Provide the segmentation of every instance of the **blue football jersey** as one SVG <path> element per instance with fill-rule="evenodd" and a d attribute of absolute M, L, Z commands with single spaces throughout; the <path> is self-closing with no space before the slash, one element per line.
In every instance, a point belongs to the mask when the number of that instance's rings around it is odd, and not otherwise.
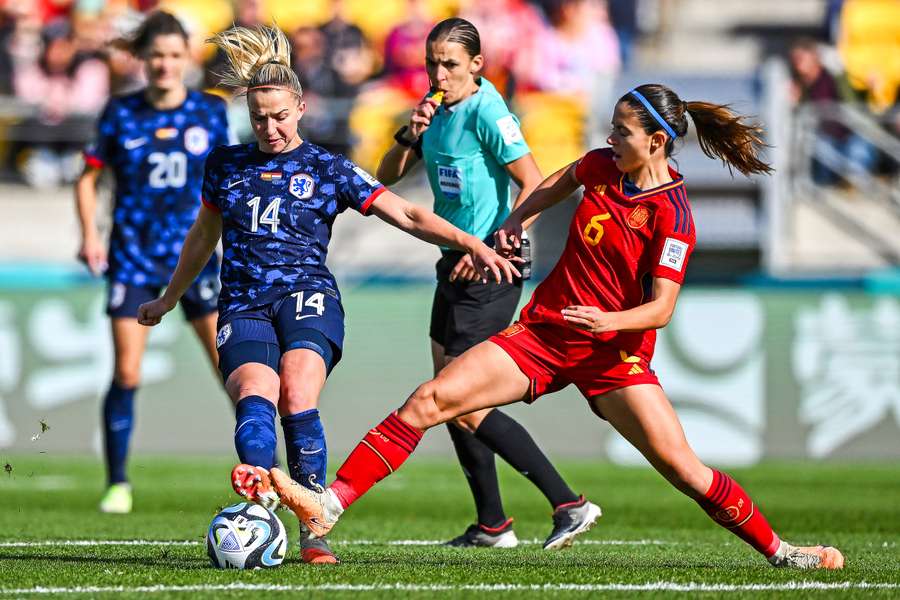
<path fill-rule="evenodd" d="M 169 110 L 159 110 L 150 105 L 141 92 L 111 99 L 103 111 L 98 126 L 98 138 L 85 151 L 85 161 L 90 166 L 111 168 L 115 181 L 115 201 L 110 241 L 108 278 L 114 282 L 138 286 L 165 286 L 177 264 L 183 241 L 198 212 L 205 158 L 212 147 L 230 143 L 225 103 L 217 96 L 189 90 L 186 100 L 180 107 Z M 218 262 L 214 256 L 205 267 L 202 276 L 216 275 Z"/>
<path fill-rule="evenodd" d="M 335 217 L 347 208 L 352 208 L 365 215 L 374 200 L 386 189 L 371 175 L 341 155 L 333 154 L 309 142 L 305 142 L 292 151 L 276 155 L 262 153 L 255 144 L 216 148 L 208 157 L 202 192 L 203 203 L 210 209 L 221 213 L 223 221 L 223 255 L 219 304 L 220 319 L 224 319 L 234 312 L 263 307 L 289 294 L 302 290 L 318 290 L 340 300 L 337 284 L 326 265 L 327 250 Z"/>

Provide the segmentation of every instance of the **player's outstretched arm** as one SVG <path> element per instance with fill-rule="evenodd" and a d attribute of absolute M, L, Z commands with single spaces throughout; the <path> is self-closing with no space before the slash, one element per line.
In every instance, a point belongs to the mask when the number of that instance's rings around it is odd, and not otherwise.
<path fill-rule="evenodd" d="M 511 256 L 520 245 L 522 232 L 526 223 L 530 225 L 541 212 L 565 199 L 575 192 L 581 185 L 575 175 L 576 162 L 569 165 L 559 170 L 548 177 L 523 201 L 516 206 L 495 234 L 496 250 L 505 256 Z"/>
<path fill-rule="evenodd" d="M 197 218 L 186 236 L 177 266 L 163 295 L 158 299 L 142 304 L 138 310 L 138 323 L 147 326 L 153 326 L 159 323 L 164 315 L 171 310 L 197 277 L 214 251 L 222 232 L 222 216 L 202 204 Z"/>
<path fill-rule="evenodd" d="M 486 276 L 491 275 L 498 283 L 505 279 L 512 284 L 514 276 L 521 276 L 513 264 L 507 259 L 500 256 L 476 237 L 462 231 L 427 209 L 420 207 L 389 191 L 384 191 L 372 204 L 370 211 L 386 222 L 418 238 L 436 245 L 443 245 L 464 251 L 471 255 L 478 272 Z"/>

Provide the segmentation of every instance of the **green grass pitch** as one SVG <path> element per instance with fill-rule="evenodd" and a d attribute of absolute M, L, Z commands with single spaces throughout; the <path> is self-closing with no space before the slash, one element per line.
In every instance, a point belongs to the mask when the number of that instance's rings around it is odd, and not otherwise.
<path fill-rule="evenodd" d="M 0 492 L 6 501 L 0 513 L 0 597 L 116 597 L 243 598 L 255 593 L 266 597 L 422 597 L 525 596 L 654 598 L 659 596 L 749 598 L 788 595 L 795 597 L 900 597 L 900 467 L 886 463 L 845 465 L 773 464 L 731 471 L 762 506 L 778 532 L 794 543 L 833 543 L 845 553 L 848 567 L 839 572 L 776 570 L 732 535 L 713 524 L 694 503 L 678 494 L 649 469 L 615 467 L 601 462 L 561 462 L 561 469 L 570 482 L 603 507 L 604 517 L 574 548 L 554 553 L 542 551 L 538 542 L 550 531 L 549 506 L 525 479 L 503 466 L 500 474 L 506 509 L 516 520 L 517 534 L 527 543 L 514 550 L 454 550 L 427 543 L 457 535 L 473 518 L 472 503 L 459 467 L 447 460 L 415 458 L 347 512 L 331 538 L 344 564 L 324 567 L 303 566 L 294 543 L 284 566 L 268 571 L 218 571 L 209 566 L 203 537 L 216 508 L 237 501 L 228 484 L 230 461 L 205 458 L 137 457 L 131 464 L 136 506 L 131 515 L 101 515 L 95 512 L 103 477 L 99 460 L 73 457 L 0 455 L 0 464 L 9 462 L 11 473 L 0 471 Z M 295 542 L 298 527 L 289 512 L 278 512 Z"/>

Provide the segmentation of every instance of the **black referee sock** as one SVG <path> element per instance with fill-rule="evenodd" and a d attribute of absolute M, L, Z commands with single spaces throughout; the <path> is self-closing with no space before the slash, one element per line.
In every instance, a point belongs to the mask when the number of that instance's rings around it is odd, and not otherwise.
<path fill-rule="evenodd" d="M 498 527 L 507 520 L 502 504 L 495 464 L 494 451 L 477 439 L 475 435 L 456 426 L 451 423 L 446 424 L 457 455 L 474 497 L 479 524 L 489 527 Z"/>
<path fill-rule="evenodd" d="M 495 408 L 482 421 L 475 433 L 476 437 L 514 468 L 528 478 L 545 496 L 554 508 L 562 504 L 579 501 L 579 497 L 571 490 L 557 470 L 543 453 L 526 430 L 518 422 Z"/>

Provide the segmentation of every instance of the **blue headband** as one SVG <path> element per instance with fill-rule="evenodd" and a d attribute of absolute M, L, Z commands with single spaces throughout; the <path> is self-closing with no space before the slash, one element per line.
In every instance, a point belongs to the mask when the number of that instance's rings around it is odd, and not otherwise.
<path fill-rule="evenodd" d="M 678 136 L 672 128 L 663 118 L 645 97 L 635 89 L 628 92 L 637 99 L 647 110 L 651 115 L 669 135 L 673 139 L 677 138 Z"/>

